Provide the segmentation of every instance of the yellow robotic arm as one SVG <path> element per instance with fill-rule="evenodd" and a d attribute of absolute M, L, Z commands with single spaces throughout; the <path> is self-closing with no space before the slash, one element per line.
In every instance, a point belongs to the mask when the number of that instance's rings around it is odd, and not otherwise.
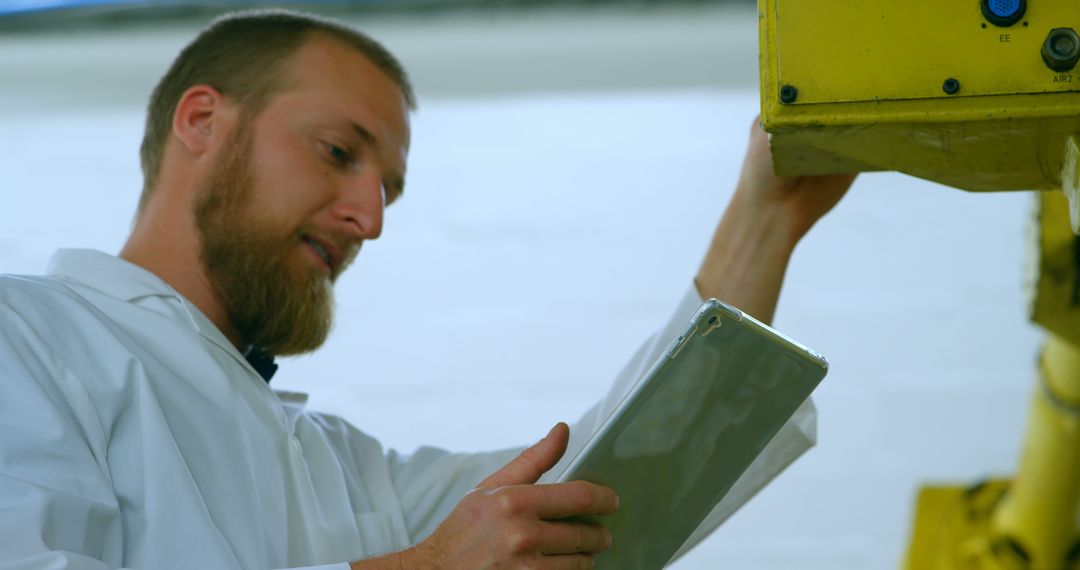
<path fill-rule="evenodd" d="M 1080 241 L 1080 144 L 1080 0 L 758 0 L 759 17 L 762 121 L 770 137 L 777 172 L 792 175 L 894 170 L 969 191 L 1037 190 L 1034 273 L 1030 278 L 1031 318 L 1048 331 L 1021 463 L 1016 477 L 964 487 L 928 486 L 920 492 L 912 542 L 905 565 L 909 570 L 1056 569 L 1080 568 Z"/>

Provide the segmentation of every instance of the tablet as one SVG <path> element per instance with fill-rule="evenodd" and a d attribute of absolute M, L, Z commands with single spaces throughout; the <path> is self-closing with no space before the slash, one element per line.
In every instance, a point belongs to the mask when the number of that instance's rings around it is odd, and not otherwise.
<path fill-rule="evenodd" d="M 620 512 L 601 520 L 613 535 L 612 548 L 596 557 L 594 569 L 653 570 L 664 567 L 828 372 L 824 357 L 725 303 L 712 299 L 704 303 L 681 334 L 674 338 L 652 367 L 644 374 L 562 472 L 549 474 L 556 481 L 586 480 L 612 487 L 620 496 Z"/>

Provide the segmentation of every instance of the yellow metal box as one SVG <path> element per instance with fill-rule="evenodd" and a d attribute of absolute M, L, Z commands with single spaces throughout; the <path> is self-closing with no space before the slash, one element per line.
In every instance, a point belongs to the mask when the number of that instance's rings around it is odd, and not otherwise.
<path fill-rule="evenodd" d="M 762 120 L 772 137 L 774 161 L 781 174 L 821 174 L 892 169 L 966 190 L 983 191 L 1061 188 L 1069 136 L 1080 135 L 1080 68 L 1069 68 L 1068 49 L 1080 54 L 1080 0 L 759 0 Z M 1000 22 L 991 11 L 1017 6 L 1023 9 L 1014 22 Z"/>

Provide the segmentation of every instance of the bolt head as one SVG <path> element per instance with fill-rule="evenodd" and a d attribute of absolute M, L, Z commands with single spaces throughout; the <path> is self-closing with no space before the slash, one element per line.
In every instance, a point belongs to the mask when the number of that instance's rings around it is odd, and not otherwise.
<path fill-rule="evenodd" d="M 785 85 L 780 88 L 779 96 L 781 103 L 788 104 L 794 103 L 798 96 L 798 91 L 796 87 L 789 85 Z"/>

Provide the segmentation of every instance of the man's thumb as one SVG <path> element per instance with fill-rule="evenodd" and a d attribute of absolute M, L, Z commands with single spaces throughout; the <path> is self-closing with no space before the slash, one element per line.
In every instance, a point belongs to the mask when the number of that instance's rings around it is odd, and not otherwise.
<path fill-rule="evenodd" d="M 522 485 L 535 483 L 541 475 L 553 467 L 566 451 L 569 437 L 569 428 L 565 423 L 561 422 L 554 426 L 542 440 L 527 449 L 506 465 L 480 483 L 476 488 L 491 488 L 512 485 Z"/>

